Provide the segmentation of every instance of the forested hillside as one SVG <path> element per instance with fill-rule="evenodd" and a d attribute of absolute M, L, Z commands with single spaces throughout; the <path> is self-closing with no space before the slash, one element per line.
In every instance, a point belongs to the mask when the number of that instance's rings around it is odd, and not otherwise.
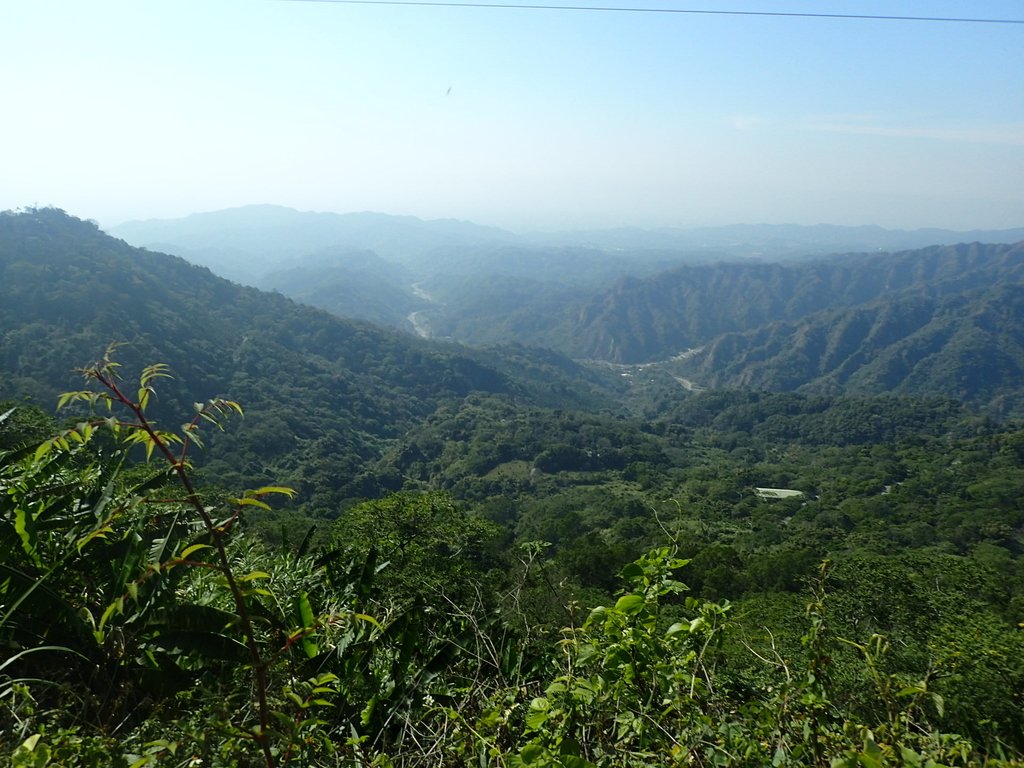
<path fill-rule="evenodd" d="M 418 284 L 423 296 L 415 311 L 429 335 L 494 345 L 514 340 L 555 349 L 569 356 L 628 365 L 666 361 L 688 352 L 687 363 L 660 365 L 700 387 L 730 386 L 852 394 L 895 392 L 948 395 L 997 415 L 1020 416 L 1021 314 L 1015 298 L 1024 279 L 1023 246 L 971 244 L 878 255 L 853 254 L 797 264 L 722 263 L 681 266 L 646 277 L 622 277 L 609 290 L 600 289 L 600 271 L 591 275 L 581 261 L 578 269 L 589 278 L 567 282 L 539 279 L 539 269 L 518 274 L 513 262 L 505 274 L 435 277 Z M 333 310 L 340 312 L 341 291 Z"/>
<path fill-rule="evenodd" d="M 662 359 L 707 343 L 723 333 L 752 330 L 776 321 L 794 321 L 824 310 L 849 308 L 870 302 L 893 299 L 906 294 L 938 297 L 980 288 L 1021 281 L 1024 270 L 1024 246 L 972 244 L 890 254 L 841 256 L 804 264 L 727 264 L 687 266 L 643 280 L 624 280 L 603 296 L 597 297 L 583 307 L 568 334 L 578 348 L 577 355 L 631 363 Z"/>
<path fill-rule="evenodd" d="M 380 454 L 385 444 L 434 411 L 441 402 L 483 390 L 553 407 L 610 404 L 597 377 L 577 374 L 578 367 L 564 360 L 554 365 L 522 348 L 510 356 L 490 356 L 485 364 L 468 348 L 424 343 L 407 334 L 335 317 L 272 294 L 234 284 L 175 257 L 132 248 L 85 223 L 54 210 L 38 210 L 30 213 L 0 216 L 0 354 L 4 372 L 0 397 L 23 398 L 50 408 L 60 392 L 77 387 L 79 378 L 72 369 L 95 361 L 112 341 L 123 343 L 119 359 L 137 369 L 152 361 L 164 362 L 176 371 L 176 384 L 164 392 L 155 407 L 160 418 L 177 418 L 192 411 L 192 403 L 227 393 L 245 402 L 249 416 L 232 440 L 233 448 L 221 469 L 236 480 L 242 469 L 302 486 L 301 476 L 313 466 L 338 478 L 352 478 L 363 463 Z"/>
<path fill-rule="evenodd" d="M 750 381 L 781 390 L 814 373 L 815 391 L 687 390 L 676 367 L 582 365 L 555 352 L 515 345 L 472 350 L 348 320 L 221 279 L 176 257 L 134 249 L 57 210 L 0 215 L 0 489 L 0 754 L 15 766 L 464 766 L 561 768 L 683 766 L 1018 766 L 1024 753 L 1024 428 L 1015 420 L 1019 289 L 988 283 L 1019 268 L 1020 247 L 967 246 L 889 258 L 886 278 L 795 267 L 751 266 L 789 299 L 752 294 L 751 307 L 812 306 L 829 278 L 833 297 L 861 303 L 722 337 L 698 355 L 673 363 L 710 376 L 743 354 Z M 800 371 L 782 382 L 758 366 L 755 336 Z M 728 292 L 725 267 L 707 267 L 702 278 Z"/>
<path fill-rule="evenodd" d="M 407 270 L 398 265 L 384 260 L 371 251 L 328 250 L 308 255 L 289 266 L 272 271 L 251 282 L 258 288 L 277 291 L 300 303 L 324 309 L 339 317 L 364 319 L 375 323 L 409 330 L 409 313 L 429 307 L 429 302 L 415 295 L 410 288 L 411 278 Z"/>
<path fill-rule="evenodd" d="M 902 294 L 898 297 L 842 311 L 816 314 L 797 322 L 771 324 L 750 332 L 720 336 L 688 360 L 682 368 L 705 387 L 735 386 L 760 389 L 876 394 L 884 392 L 945 395 L 1000 415 L 1024 413 L 1019 386 L 1024 372 L 1024 283 L 1013 283 L 946 296 Z"/>
<path fill-rule="evenodd" d="M 222 274 L 283 293 L 341 316 L 367 319 L 427 335 L 474 344 L 524 343 L 554 349 L 573 357 L 631 364 L 662 360 L 712 342 L 722 334 L 753 331 L 778 322 L 801 323 L 822 311 L 839 311 L 913 295 L 937 297 L 1021 280 L 1020 247 L 979 244 L 1019 241 L 1021 231 L 955 233 L 943 230 L 893 231 L 875 227 L 737 226 L 689 230 L 602 230 L 521 236 L 464 222 L 432 221 L 372 214 L 314 214 L 270 206 L 253 206 L 172 220 L 127 223 L 115 231 L 135 243 L 164 248 Z M 930 243 L 955 243 L 959 240 L 975 244 L 920 247 Z"/>

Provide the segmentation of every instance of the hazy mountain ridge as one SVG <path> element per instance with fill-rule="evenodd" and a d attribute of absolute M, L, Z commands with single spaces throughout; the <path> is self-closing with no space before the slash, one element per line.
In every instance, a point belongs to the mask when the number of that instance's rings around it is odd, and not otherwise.
<path fill-rule="evenodd" d="M 270 291 L 277 291 L 299 302 L 320 308 L 340 317 L 350 317 L 408 330 L 408 314 L 431 306 L 429 302 L 418 296 L 409 288 L 410 280 L 407 270 L 395 263 L 386 261 L 372 251 L 347 251 L 336 249 L 329 249 L 298 260 L 294 266 L 270 272 L 255 281 L 255 287 Z"/>
<path fill-rule="evenodd" d="M 296 211 L 282 206 L 254 205 L 172 219 L 127 222 L 108 229 L 110 233 L 138 246 L 162 248 L 200 263 L 227 277 L 248 282 L 267 272 L 289 266 L 296 257 L 303 257 L 332 248 L 353 251 L 372 251 L 386 260 L 414 267 L 422 255 L 444 246 L 515 241 L 517 236 L 499 229 L 451 219 L 426 221 L 410 216 L 396 216 L 368 212 L 341 214 Z"/>
<path fill-rule="evenodd" d="M 513 341 L 544 345 L 573 355 L 624 361 L 651 359 L 674 353 L 672 338 L 679 334 L 678 323 L 660 316 L 659 295 L 650 296 L 653 310 L 625 309 L 633 318 L 614 317 L 633 283 L 614 284 L 625 276 L 663 282 L 660 273 L 686 265 L 728 261 L 806 259 L 843 251 L 873 251 L 977 240 L 1012 242 L 1024 238 L 1024 230 L 964 233 L 941 230 L 902 231 L 871 227 L 760 225 L 650 230 L 627 228 L 518 235 L 501 229 L 452 220 L 423 221 L 414 217 L 367 213 L 344 214 L 301 212 L 278 206 L 248 206 L 175 219 L 128 222 L 109 230 L 134 244 L 174 253 L 232 279 L 280 292 L 345 317 L 361 318 L 412 330 L 409 313 L 425 310 L 421 331 L 428 325 L 434 334 L 475 344 Z M 701 337 L 751 327 L 723 322 L 701 322 L 690 327 L 688 335 Z M 352 254 L 373 252 L 378 257 L 370 269 L 355 270 Z M 426 306 L 411 285 L 418 284 L 441 302 Z M 323 253 L 334 253 L 335 261 L 322 259 Z"/>
<path fill-rule="evenodd" d="M 958 231 L 936 228 L 910 230 L 888 229 L 874 225 L 862 226 L 771 224 L 740 224 L 736 225 L 689 228 L 665 227 L 650 229 L 628 227 L 600 230 L 586 230 L 533 234 L 525 236 L 532 242 L 551 244 L 586 244 L 596 248 L 627 249 L 705 250 L 715 258 L 754 258 L 779 260 L 816 258 L 835 253 L 903 250 L 976 241 L 983 242 L 1010 243 L 1024 240 L 1024 229 Z"/>
<path fill-rule="evenodd" d="M 354 480 L 361 465 L 379 454 L 386 443 L 434 411 L 441 402 L 476 392 L 499 394 L 549 407 L 613 404 L 594 375 L 566 373 L 579 368 L 567 360 L 556 362 L 548 352 L 535 356 L 527 349 L 479 353 L 466 348 L 418 340 L 410 335 L 360 322 L 343 320 L 281 296 L 234 284 L 173 256 L 135 249 L 62 212 L 46 209 L 0 216 L 0 360 L 5 375 L 0 382 L 0 397 L 27 398 L 51 408 L 59 392 L 81 387 L 80 378 L 69 369 L 95 361 L 111 341 L 128 342 L 117 354 L 130 376 L 151 362 L 167 362 L 175 373 L 175 381 L 162 386 L 153 411 L 158 419 L 186 419 L 194 402 L 224 394 L 243 403 L 249 416 L 232 429 L 231 450 L 217 465 L 224 478 L 237 477 L 240 468 L 248 465 L 247 476 L 264 474 L 310 492 L 320 487 L 337 489 L 340 477 Z M 317 484 L 319 472 L 334 479 Z"/>
<path fill-rule="evenodd" d="M 186 252 L 210 260 L 225 256 L 224 261 L 252 272 L 285 258 L 339 246 L 351 250 L 372 250 L 385 259 L 409 266 L 432 269 L 423 259 L 426 254 L 444 261 L 447 250 L 469 247 L 492 249 L 515 246 L 521 249 L 579 249 L 595 259 L 600 251 L 611 251 L 622 263 L 643 252 L 661 251 L 665 260 L 706 261 L 742 258 L 781 260 L 826 256 L 833 253 L 901 250 L 976 241 L 1010 243 L 1024 240 L 1024 229 L 959 231 L 940 229 L 894 230 L 870 226 L 744 224 L 686 229 L 665 227 L 652 229 L 630 227 L 517 234 L 500 228 L 451 219 L 430 220 L 372 212 L 344 213 L 298 211 L 277 205 L 252 205 L 177 218 L 129 221 L 105 229 L 136 246 L 169 248 L 172 253 L 188 257 Z M 244 254 L 251 264 L 235 264 Z M 199 262 L 217 271 L 216 264 Z"/>
<path fill-rule="evenodd" d="M 584 275 L 576 284 L 526 278 L 535 263 L 557 264 L 559 251 L 574 256 L 560 269 L 581 272 L 592 255 L 600 269 L 614 263 L 609 254 L 569 248 L 525 249 L 518 245 L 452 247 L 446 267 L 469 263 L 482 250 L 502 255 L 509 274 L 436 276 L 416 296 L 402 285 L 414 273 L 372 251 L 328 249 L 298 257 L 274 279 L 294 282 L 291 292 L 339 313 L 357 303 L 381 322 L 402 325 L 407 312 L 425 313 L 442 335 L 491 343 L 522 342 L 544 346 L 575 357 L 626 363 L 666 360 L 689 348 L 703 351 L 663 367 L 697 387 L 732 386 L 834 393 L 841 392 L 939 394 L 959 399 L 997 415 L 1017 414 L 1022 406 L 1016 391 L 1021 362 L 1020 309 L 1015 286 L 1024 282 L 1024 245 L 985 245 L 976 243 L 883 254 L 848 254 L 802 263 L 739 262 L 683 265 L 645 277 L 621 276 L 609 290 L 594 292 Z M 518 373 L 535 365 L 529 350 L 485 358 L 466 348 L 424 346 L 410 338 L 358 323 L 333 324 L 327 317 L 285 300 L 232 285 L 169 257 L 134 250 L 79 222 L 44 211 L 34 215 L 52 218 L 51 246 L 71 252 L 93 249 L 133 261 L 130 269 L 106 263 L 112 274 L 101 279 L 84 261 L 68 277 L 38 258 L 14 265 L 7 284 L 22 280 L 27 286 L 7 304 L 30 319 L 38 305 L 57 317 L 92 303 L 108 316 L 102 327 L 128 329 L 132 339 L 161 338 L 169 350 L 181 339 L 197 340 L 197 350 L 184 343 L 166 361 L 190 360 L 187 378 L 207 393 L 238 390 L 215 373 L 227 359 L 252 362 L 261 381 L 274 379 L 273 366 L 249 357 L 259 345 L 298 370 L 319 371 L 335 412 L 365 419 L 351 434 L 365 457 L 376 441 L 398 433 L 437 406 L 439 396 L 462 396 L 470 391 L 529 392 L 539 405 L 556 406 L 609 395 L 605 384 L 563 364 L 539 363 L 525 381 Z M 110 337 L 71 328 L 69 338 L 35 322 L 8 335 L 24 357 L 24 344 L 52 346 L 65 365 L 70 345 L 98 350 Z M 180 277 L 144 275 L 147 269 L 175 264 Z M 7 370 L 32 370 L 40 361 L 20 357 Z M 62 228 L 79 228 L 82 242 L 60 241 Z M 383 430 L 381 413 L 392 411 Z M 267 396 L 262 382 L 256 400 Z"/>
<path fill-rule="evenodd" d="M 1024 407 L 1020 385 L 1024 371 L 1024 283 L 1018 282 L 950 295 L 908 295 L 842 311 L 816 314 L 797 323 L 779 322 L 749 332 L 725 334 L 685 361 L 681 368 L 702 385 L 821 393 L 945 395 L 998 416 L 1019 415 Z"/>
<path fill-rule="evenodd" d="M 1024 278 L 1024 246 L 974 244 L 941 246 L 893 254 L 836 256 L 822 261 L 792 264 L 725 263 L 712 265 L 688 265 L 644 279 L 622 278 L 613 288 L 583 305 L 566 335 L 573 343 L 570 352 L 576 356 L 632 363 L 669 358 L 681 351 L 706 344 L 721 334 L 751 330 L 768 323 L 797 320 L 815 312 L 854 306 L 910 290 L 929 295 L 943 295 Z"/>

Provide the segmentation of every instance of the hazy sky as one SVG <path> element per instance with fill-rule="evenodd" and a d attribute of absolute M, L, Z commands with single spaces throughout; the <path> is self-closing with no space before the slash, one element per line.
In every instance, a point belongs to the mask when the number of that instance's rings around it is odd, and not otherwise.
<path fill-rule="evenodd" d="M 306 210 L 371 210 L 429 218 L 454 217 L 516 229 L 796 222 L 969 229 L 1024 226 L 1024 25 L 954 24 L 821 19 L 350 5 L 288 0 L 26 0 L 0 4 L 0 60 L 4 76 L 0 116 L 0 209 L 50 204 L 109 226 L 133 218 L 169 217 L 251 203 L 275 203 Z M 680 0 L 674 2 L 618 0 L 615 6 L 1024 18 L 1022 0 Z"/>

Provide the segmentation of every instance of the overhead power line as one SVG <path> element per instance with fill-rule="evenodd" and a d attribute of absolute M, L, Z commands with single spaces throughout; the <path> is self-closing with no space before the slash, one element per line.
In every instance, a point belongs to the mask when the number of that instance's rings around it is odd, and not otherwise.
<path fill-rule="evenodd" d="M 733 16 L 775 17 L 860 20 L 993 24 L 1024 24 L 1024 19 L 962 17 L 940 17 L 889 15 L 753 11 L 667 8 L 635 7 L 621 7 L 472 2 L 446 2 L 442 0 L 281 0 L 285 2 L 312 2 L 357 5 L 488 8 L 497 9 L 542 10 L 629 13 L 646 13 Z"/>

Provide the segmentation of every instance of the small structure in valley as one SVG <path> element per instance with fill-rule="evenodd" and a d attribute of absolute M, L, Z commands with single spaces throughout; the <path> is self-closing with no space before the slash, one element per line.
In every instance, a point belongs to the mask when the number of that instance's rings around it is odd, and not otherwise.
<path fill-rule="evenodd" d="M 805 494 L 802 491 L 791 489 L 769 488 L 765 487 L 754 487 L 755 496 L 763 500 L 771 500 L 801 497 Z"/>

